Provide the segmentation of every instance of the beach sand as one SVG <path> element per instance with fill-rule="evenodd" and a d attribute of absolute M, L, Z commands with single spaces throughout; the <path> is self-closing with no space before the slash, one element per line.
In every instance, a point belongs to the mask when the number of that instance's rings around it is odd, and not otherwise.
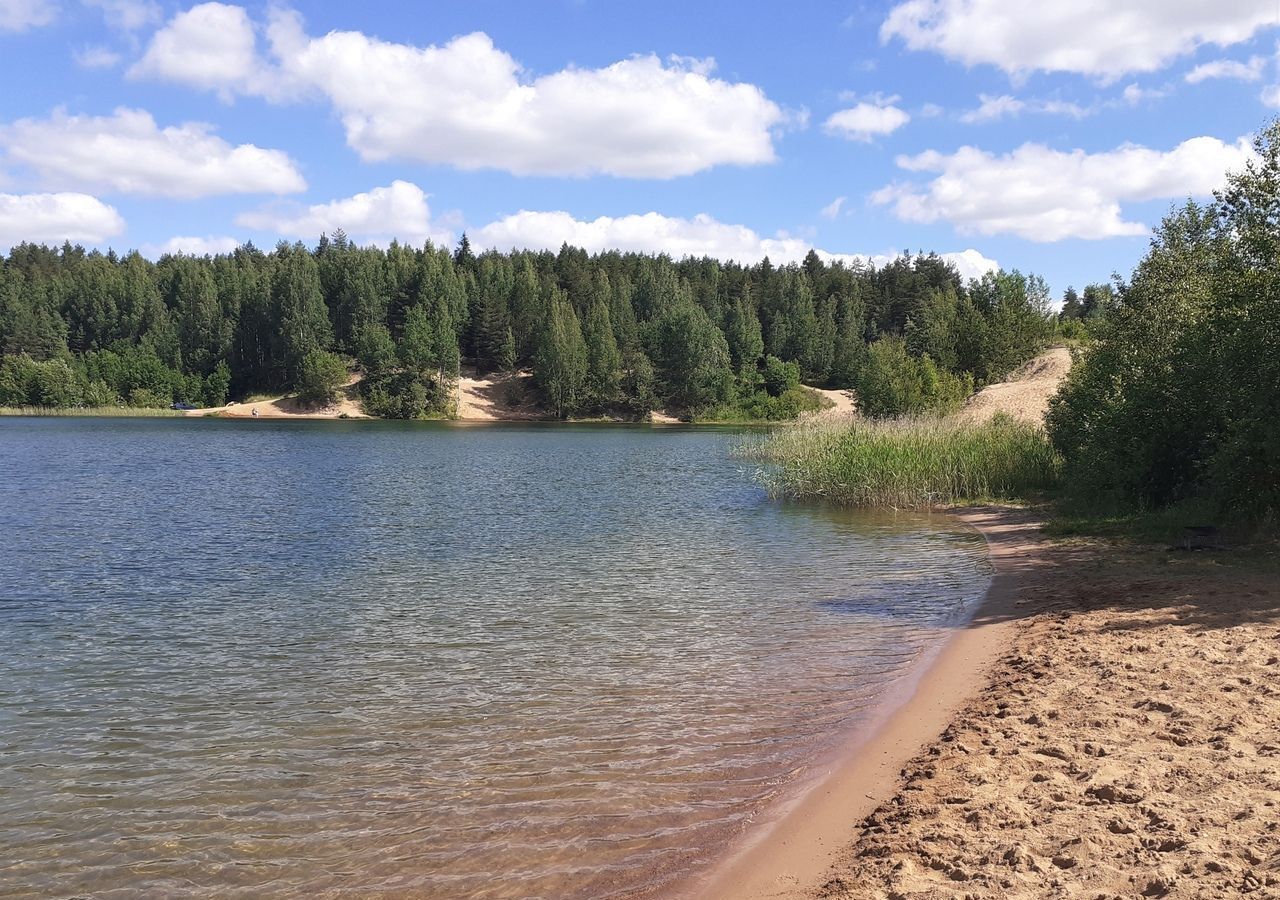
<path fill-rule="evenodd" d="M 990 594 L 975 619 L 950 642 L 904 706 L 818 787 L 689 895 L 720 898 L 1089 898 L 1280 897 L 1280 570 L 1265 560 L 1154 548 L 1135 550 L 1047 541 L 1026 512 L 982 508 L 960 514 L 987 536 L 996 573 Z"/>

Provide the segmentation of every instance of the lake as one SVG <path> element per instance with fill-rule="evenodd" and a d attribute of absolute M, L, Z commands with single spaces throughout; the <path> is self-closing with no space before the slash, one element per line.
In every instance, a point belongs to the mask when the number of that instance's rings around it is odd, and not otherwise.
<path fill-rule="evenodd" d="M 661 891 L 704 866 L 876 715 L 984 593 L 990 574 L 981 538 L 946 517 L 857 513 L 774 502 L 758 486 L 754 465 L 732 455 L 745 433 L 711 429 L 537 425 L 464 427 L 432 423 L 0 418 L 0 897 L 226 897 L 369 894 L 451 898 L 604 897 Z"/>

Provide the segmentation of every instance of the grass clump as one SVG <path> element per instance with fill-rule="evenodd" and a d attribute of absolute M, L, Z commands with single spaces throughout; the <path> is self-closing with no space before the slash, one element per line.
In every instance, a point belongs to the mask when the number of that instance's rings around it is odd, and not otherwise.
<path fill-rule="evenodd" d="M 850 425 L 802 425 L 780 430 L 745 450 L 748 457 L 771 464 L 762 475 L 773 494 L 791 498 L 820 498 L 839 504 L 864 507 L 923 508 L 988 501 L 1026 501 L 1057 486 L 1061 463 L 1041 428 L 999 416 L 988 423 L 967 423 L 933 417 L 877 421 L 859 420 Z"/>

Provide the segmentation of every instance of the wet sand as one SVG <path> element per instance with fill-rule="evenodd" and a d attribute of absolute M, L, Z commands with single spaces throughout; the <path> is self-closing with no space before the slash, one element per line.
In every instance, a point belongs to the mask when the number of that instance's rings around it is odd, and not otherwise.
<path fill-rule="evenodd" d="M 1280 897 L 1280 580 L 1273 565 L 1220 554 L 1062 544 L 1042 539 L 1026 513 L 986 509 L 962 514 L 987 536 L 997 573 L 988 599 L 969 626 L 956 634 L 903 707 L 809 795 L 689 895 L 718 898 L 977 898 Z"/>

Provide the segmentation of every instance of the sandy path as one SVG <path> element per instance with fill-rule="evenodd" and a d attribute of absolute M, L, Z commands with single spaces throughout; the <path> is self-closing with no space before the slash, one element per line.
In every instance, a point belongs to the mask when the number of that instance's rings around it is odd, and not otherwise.
<path fill-rule="evenodd" d="M 1065 348 L 1052 348 L 1023 365 L 1004 382 L 989 385 L 970 398 L 956 417 L 969 421 L 984 421 L 1001 412 L 1021 420 L 1037 424 L 1043 423 L 1050 399 L 1058 391 L 1072 364 L 1071 352 Z"/>
<path fill-rule="evenodd" d="M 1280 897 L 1280 577 L 1256 564 L 1227 567 L 1208 557 L 1158 550 L 1130 553 L 1048 544 L 1016 529 L 999 532 L 979 512 L 966 513 L 988 536 L 1005 602 L 985 607 L 959 641 L 974 633 L 995 635 L 996 659 L 979 689 L 894 779 L 897 791 L 855 793 L 834 784 L 829 803 L 815 801 L 817 813 L 843 802 L 842 830 L 797 834 L 788 853 L 765 840 L 755 865 L 770 875 L 750 888 L 706 896 L 933 900 L 937 898 L 1175 898 Z M 930 672 L 911 704 L 939 689 L 945 658 Z M 888 758 L 863 752 L 861 767 L 882 770 Z M 815 857 L 833 864 L 817 877 L 809 861 Z"/>

